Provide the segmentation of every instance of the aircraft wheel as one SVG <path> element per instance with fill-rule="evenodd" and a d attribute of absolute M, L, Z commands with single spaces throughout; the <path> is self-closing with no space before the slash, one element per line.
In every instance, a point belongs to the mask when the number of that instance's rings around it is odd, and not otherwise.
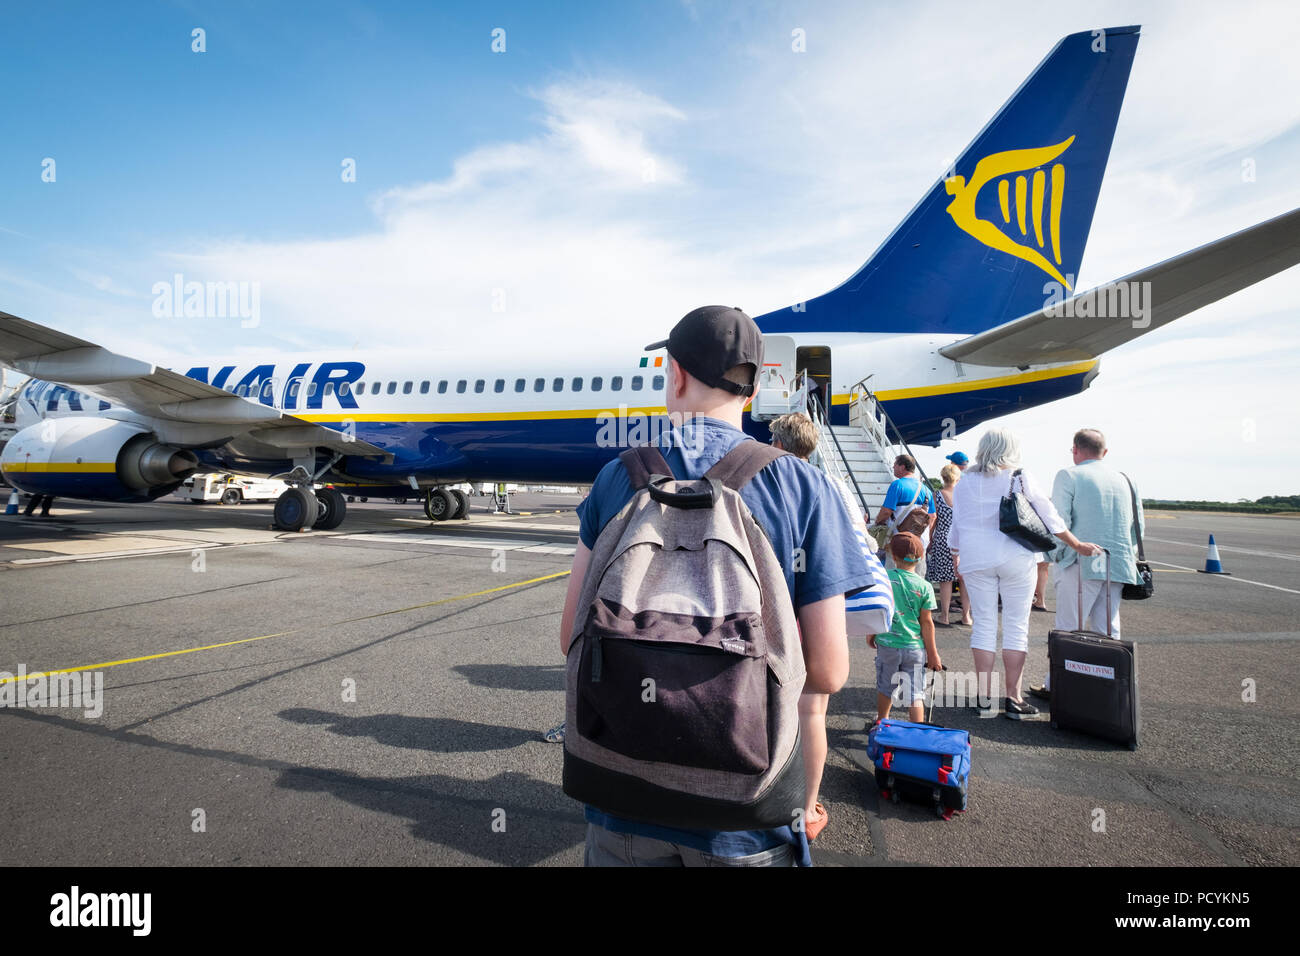
<path fill-rule="evenodd" d="M 454 499 L 455 505 L 454 513 L 449 517 L 454 520 L 468 519 L 469 515 L 469 501 L 468 497 L 464 492 L 454 489 L 451 493 Z"/>
<path fill-rule="evenodd" d="M 240 491 L 236 489 L 227 489 L 223 494 L 220 502 L 224 505 L 239 505 L 242 499 L 242 495 Z"/>
<path fill-rule="evenodd" d="M 346 514 L 346 502 L 342 493 L 332 488 L 322 488 L 316 492 L 316 497 L 320 507 L 320 514 L 315 524 L 316 528 L 322 530 L 332 530 L 338 527 L 343 521 Z"/>
<path fill-rule="evenodd" d="M 275 527 L 279 530 L 296 532 L 310 530 L 316 520 L 320 507 L 315 495 L 309 490 L 295 487 L 291 487 L 281 494 L 274 506 L 273 519 Z"/>
<path fill-rule="evenodd" d="M 450 493 L 442 489 L 431 490 L 424 502 L 424 510 L 427 517 L 433 521 L 439 521 L 448 520 L 455 508 L 455 503 Z"/>

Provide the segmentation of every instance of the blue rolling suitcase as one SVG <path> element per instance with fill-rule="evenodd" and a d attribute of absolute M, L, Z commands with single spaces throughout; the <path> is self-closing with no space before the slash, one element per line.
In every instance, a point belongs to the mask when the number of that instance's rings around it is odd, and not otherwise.
<path fill-rule="evenodd" d="M 875 767 L 875 778 L 882 795 L 896 803 L 903 798 L 930 803 L 936 815 L 946 820 L 967 808 L 968 780 L 971 763 L 970 737 L 967 731 L 909 722 L 887 719 L 879 722 L 869 731 L 867 753 Z"/>

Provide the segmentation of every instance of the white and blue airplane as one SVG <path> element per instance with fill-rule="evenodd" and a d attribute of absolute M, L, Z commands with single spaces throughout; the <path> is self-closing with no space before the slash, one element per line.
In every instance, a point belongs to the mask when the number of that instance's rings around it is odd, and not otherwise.
<path fill-rule="evenodd" d="M 756 318 L 768 345 L 764 384 L 804 372 L 819 390 L 834 424 L 846 423 L 851 390 L 870 375 L 876 398 L 907 442 L 933 445 L 989 419 L 1077 394 L 1094 382 L 1102 353 L 1300 262 L 1300 209 L 1085 292 L 1074 290 L 1139 35 L 1138 27 L 1120 27 L 1074 34 L 1059 43 L 854 276 L 824 295 Z M 345 518 L 345 497 L 329 484 L 421 490 L 430 518 L 460 516 L 467 504 L 450 485 L 482 481 L 587 483 L 620 448 L 609 437 L 610 416 L 662 415 L 665 353 L 611 352 L 594 336 L 556 361 L 510 358 L 498 347 L 450 355 L 368 352 L 266 355 L 261 361 L 202 359 L 182 373 L 118 354 L 62 332 L 0 312 L 0 363 L 32 377 L 3 408 L 16 431 L 0 453 L 4 480 L 24 492 L 103 501 L 148 501 L 167 494 L 196 469 L 285 477 L 292 485 L 276 504 L 275 521 L 283 529 L 334 528 Z M 764 422 L 748 415 L 745 428 L 765 438 Z M 644 333 L 658 339 L 673 320 Z"/>

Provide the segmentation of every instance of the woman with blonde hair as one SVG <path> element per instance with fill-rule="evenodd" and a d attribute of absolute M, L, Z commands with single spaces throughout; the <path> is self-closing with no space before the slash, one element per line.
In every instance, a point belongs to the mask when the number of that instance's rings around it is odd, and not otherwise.
<path fill-rule="evenodd" d="M 963 591 L 969 592 L 973 620 L 971 643 L 977 673 L 980 716 L 993 716 L 996 712 L 991 685 L 992 673 L 996 662 L 1000 597 L 1006 717 L 1017 720 L 1039 713 L 1021 698 L 1021 678 L 1027 654 L 1030 608 L 1036 577 L 1036 554 L 999 530 L 1000 501 L 1014 490 L 1023 492 L 1049 532 L 1083 557 L 1102 553 L 1098 545 L 1080 541 L 1068 531 L 1065 522 L 1030 474 L 1020 468 L 1020 442 L 1008 429 L 992 428 L 983 435 L 973 465 L 964 473 L 953 494 L 953 520 L 948 539 L 950 549 L 957 558 L 963 575 Z"/>
<path fill-rule="evenodd" d="M 954 581 L 961 582 L 956 560 L 950 549 L 948 538 L 953 515 L 952 506 L 954 488 L 962 475 L 961 469 L 954 464 L 946 464 L 939 472 L 944 483 L 936 499 L 936 520 L 927 555 L 926 580 L 937 586 L 939 618 L 934 622 L 941 627 L 952 627 L 949 617 Z M 963 581 L 961 585 L 961 599 L 963 615 L 962 624 L 969 627 L 972 623 L 968 591 Z"/>

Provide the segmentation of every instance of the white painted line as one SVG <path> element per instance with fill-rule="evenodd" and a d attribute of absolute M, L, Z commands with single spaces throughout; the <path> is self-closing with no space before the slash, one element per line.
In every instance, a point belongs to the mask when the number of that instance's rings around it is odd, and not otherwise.
<path fill-rule="evenodd" d="M 1300 590 L 1297 590 L 1227 575 L 1207 575 L 1207 577 L 1213 577 L 1229 581 L 1234 581 L 1239 583 L 1250 584 L 1267 588 L 1300 595 Z M 1150 561 L 1149 563 L 1166 567 L 1174 568 L 1185 571 L 1197 571 L 1198 569 L 1169 564 L 1164 562 Z"/>
<path fill-rule="evenodd" d="M 1221 544 L 1216 541 L 1217 550 L 1256 556 L 1270 557 L 1293 561 L 1300 561 L 1300 555 L 1242 548 Z M 1185 542 L 1145 536 L 1144 541 L 1157 541 L 1162 543 L 1175 545 L 1195 550 L 1208 550 L 1208 544 L 1190 544 Z"/>
<path fill-rule="evenodd" d="M 544 554 L 574 555 L 576 546 L 560 541 L 538 541 L 530 539 L 480 538 L 425 534 L 377 534 L 343 535 L 343 539 L 354 539 L 362 542 L 369 541 L 406 544 L 423 544 L 440 547 L 460 547 L 476 549 L 517 551 Z"/>

